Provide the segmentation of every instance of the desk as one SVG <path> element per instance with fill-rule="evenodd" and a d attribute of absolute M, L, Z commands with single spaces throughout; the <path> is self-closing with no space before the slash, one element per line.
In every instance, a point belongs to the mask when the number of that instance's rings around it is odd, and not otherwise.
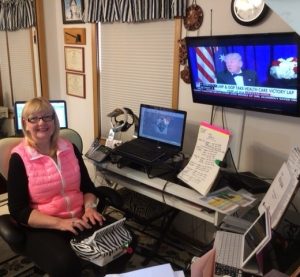
<path fill-rule="evenodd" d="M 105 162 L 97 165 L 97 169 L 102 173 L 104 177 L 113 182 L 115 182 L 131 190 L 166 204 L 179 210 L 185 212 L 215 225 L 216 227 L 221 222 L 224 216 L 223 214 L 217 212 L 205 210 L 199 203 L 200 194 L 194 190 L 160 178 L 148 178 L 147 174 L 141 171 L 127 167 L 120 168 L 115 164 L 109 162 Z"/>

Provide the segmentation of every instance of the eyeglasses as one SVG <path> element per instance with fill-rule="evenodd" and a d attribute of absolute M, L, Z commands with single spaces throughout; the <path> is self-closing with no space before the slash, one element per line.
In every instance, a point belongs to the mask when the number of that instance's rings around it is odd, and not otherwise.
<path fill-rule="evenodd" d="M 49 122 L 54 120 L 55 116 L 54 114 L 50 114 L 52 115 L 48 115 L 37 117 L 39 116 L 28 117 L 27 120 L 28 122 L 33 123 L 37 123 L 42 119 L 43 122 Z"/>

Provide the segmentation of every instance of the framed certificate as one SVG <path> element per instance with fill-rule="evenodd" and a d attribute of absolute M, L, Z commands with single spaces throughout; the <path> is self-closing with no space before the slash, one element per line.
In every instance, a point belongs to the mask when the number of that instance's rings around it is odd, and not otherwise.
<path fill-rule="evenodd" d="M 85 75 L 83 74 L 76 73 L 70 72 L 66 72 L 66 90 L 68 95 L 77 96 L 75 97 L 85 98 Z"/>
<path fill-rule="evenodd" d="M 65 49 L 65 69 L 68 71 L 84 72 L 84 48 L 82 47 L 73 47 L 65 46 L 64 51 Z"/>

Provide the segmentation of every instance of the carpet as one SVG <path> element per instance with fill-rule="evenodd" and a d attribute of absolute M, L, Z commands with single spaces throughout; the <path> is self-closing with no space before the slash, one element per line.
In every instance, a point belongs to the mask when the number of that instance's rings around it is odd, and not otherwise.
<path fill-rule="evenodd" d="M 18 256 L 12 257 L 12 258 L 1 263 L 0 268 L 0 276 L 6 276 L 10 277 L 19 276 L 40 276 L 39 274 L 35 275 L 36 274 L 34 265 L 31 261 L 26 258 L 16 255 Z"/>
<path fill-rule="evenodd" d="M 34 264 L 29 260 L 28 259 L 15 254 L 1 238 L 0 239 L 0 250 L 1 248 L 0 257 L 0 277 L 5 276 L 13 277 L 16 276 L 34 276 Z"/>

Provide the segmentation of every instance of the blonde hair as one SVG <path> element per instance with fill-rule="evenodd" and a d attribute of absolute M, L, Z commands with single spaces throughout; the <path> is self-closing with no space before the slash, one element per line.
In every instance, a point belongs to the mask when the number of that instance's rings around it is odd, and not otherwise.
<path fill-rule="evenodd" d="M 52 156 L 56 154 L 57 148 L 57 143 L 59 135 L 60 127 L 58 118 L 53 107 L 49 101 L 45 98 L 41 97 L 37 97 L 27 101 L 22 111 L 22 129 L 25 137 L 27 141 L 30 146 L 36 148 L 36 146 L 31 136 L 30 132 L 27 132 L 26 129 L 27 120 L 30 115 L 34 113 L 41 112 L 50 112 L 54 114 L 54 121 L 55 129 L 50 139 L 50 153 L 48 153 Z"/>

